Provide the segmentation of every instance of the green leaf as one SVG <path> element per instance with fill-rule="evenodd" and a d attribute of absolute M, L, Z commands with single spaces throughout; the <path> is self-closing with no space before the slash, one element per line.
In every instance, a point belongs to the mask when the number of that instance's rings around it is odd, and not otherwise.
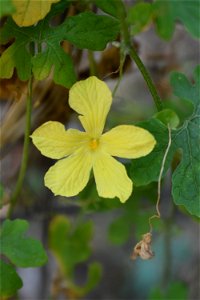
<path fill-rule="evenodd" d="M 94 2 L 96 5 L 98 7 L 103 11 L 115 17 L 117 17 L 121 16 L 125 13 L 124 10 L 124 6 L 121 0 L 94 0 Z"/>
<path fill-rule="evenodd" d="M 62 216 L 56 216 L 52 221 L 50 225 L 49 234 L 49 246 L 52 251 L 56 257 L 63 273 L 67 276 L 72 275 L 75 265 L 88 259 L 91 253 L 90 245 L 88 245 L 91 239 L 92 235 L 92 223 L 89 221 L 85 223 L 81 224 L 74 229 L 67 218 Z"/>
<path fill-rule="evenodd" d="M 199 133 L 200 123 L 200 97 L 199 93 L 200 77 L 200 66 L 195 70 L 194 77 L 195 83 L 191 84 L 187 78 L 183 74 L 175 73 L 171 76 L 171 84 L 173 88 L 174 94 L 182 99 L 188 100 L 194 107 L 193 113 L 186 119 L 181 127 L 175 130 L 172 130 L 172 142 L 169 153 L 168 153 L 163 175 L 165 174 L 170 165 L 175 151 L 181 149 L 182 153 L 181 162 L 173 173 L 172 182 L 172 193 L 175 204 L 184 206 L 190 214 L 200 217 L 200 211 L 199 203 L 200 195 L 200 137 Z M 150 131 L 155 137 L 157 141 L 157 145 L 151 153 L 145 157 L 132 161 L 130 173 L 135 185 L 144 185 L 152 181 L 157 181 L 159 174 L 163 157 L 167 147 L 168 141 L 168 130 L 166 126 L 155 119 L 151 120 L 140 124 L 140 125 Z"/>
<path fill-rule="evenodd" d="M 194 106 L 194 111 L 190 118 L 186 120 L 181 128 L 176 131 L 174 138 L 174 142 L 177 148 L 182 148 L 182 157 L 181 161 L 179 165 L 175 171 L 172 178 L 172 191 L 174 202 L 178 205 L 184 205 L 187 210 L 193 215 L 200 216 L 200 208 L 199 204 L 200 194 L 200 136 L 199 132 L 200 126 L 200 99 L 199 88 L 200 68 L 197 68 L 195 74 L 195 78 L 196 84 L 192 85 L 183 74 L 178 73 L 174 73 L 171 78 L 171 82 L 175 95 L 179 97 L 182 97 L 192 102 Z"/>
<path fill-rule="evenodd" d="M 156 113 L 154 117 L 161 121 L 163 124 L 168 125 L 169 123 L 170 128 L 176 128 L 179 124 L 180 121 L 179 118 L 175 112 L 171 109 L 165 109 L 161 111 L 157 113 Z"/>
<path fill-rule="evenodd" d="M 154 16 L 155 24 L 157 32 L 162 38 L 167 40 L 171 38 L 173 34 L 175 27 L 175 23 L 174 21 L 171 3 L 171 1 L 169 0 L 164 1 L 158 0 L 153 3 L 153 8 L 152 6 Z M 176 3 L 177 5 L 177 0 Z"/>
<path fill-rule="evenodd" d="M 13 74 L 15 68 L 16 68 L 18 75 L 21 80 L 29 80 L 32 70 L 36 79 L 40 80 L 44 79 L 49 75 L 51 70 L 53 69 L 53 78 L 56 84 L 60 84 L 66 87 L 70 87 L 75 82 L 76 78 L 72 60 L 70 56 L 61 48 L 60 43 L 64 38 L 65 33 L 61 30 L 60 26 L 53 28 L 49 26 L 49 23 L 51 15 L 50 15 L 35 26 L 25 27 L 18 27 L 10 18 L 5 24 L 1 32 L 1 42 L 5 43 L 14 37 L 15 39 L 14 43 L 4 51 L 0 59 L 0 78 L 10 78 Z"/>
<path fill-rule="evenodd" d="M 21 288 L 23 285 L 21 278 L 19 277 L 14 268 L 12 265 L 6 263 L 2 260 L 0 260 L 0 296 L 2 300 L 4 297 L 8 297 L 16 294 L 17 290 Z"/>
<path fill-rule="evenodd" d="M 149 3 L 140 2 L 132 6 L 128 11 L 127 19 L 128 23 L 132 25 L 131 28 L 131 34 L 134 35 L 141 32 L 147 24 L 151 21 L 152 17 L 152 5 Z"/>
<path fill-rule="evenodd" d="M 91 250 L 89 244 L 92 237 L 92 223 L 89 221 L 75 226 L 70 223 L 69 219 L 63 216 L 56 216 L 51 222 L 49 230 L 49 247 L 57 259 L 61 271 L 64 276 L 67 280 L 69 287 L 73 294 L 79 296 L 77 297 L 82 297 L 87 294 L 96 286 L 99 281 L 101 277 L 102 271 L 101 266 L 97 263 L 90 263 L 87 273 L 87 283 L 83 286 L 79 286 L 74 283 L 74 274 L 75 268 L 78 264 L 87 260 L 91 254 Z"/>
<path fill-rule="evenodd" d="M 108 42 L 115 40 L 119 32 L 119 22 L 115 19 L 108 16 L 96 15 L 91 12 L 85 12 L 75 16 L 71 17 L 67 19 L 65 24 L 63 25 L 66 31 L 65 38 L 77 47 L 81 49 L 85 49 L 84 48 L 92 50 L 99 50 L 97 51 L 103 50 L 106 46 Z"/>
<path fill-rule="evenodd" d="M 156 146 L 152 152 L 146 156 L 141 158 L 132 160 L 130 171 L 130 174 L 134 184 L 136 186 L 146 185 L 153 181 L 157 181 L 159 176 L 161 165 L 162 165 L 163 157 L 167 147 L 169 138 L 168 137 L 168 130 L 166 126 L 157 119 L 151 119 L 151 120 L 139 123 L 138 125 L 143 128 L 146 129 L 153 134 L 157 142 Z M 169 151 L 165 165 L 163 176 L 164 176 L 170 165 L 173 156 L 175 151 L 173 143 Z"/>
<path fill-rule="evenodd" d="M 7 219 L 3 224 L 0 233 L 0 242 L 1 246 L 0 253 L 4 255 L 14 264 L 19 267 L 36 267 L 45 264 L 47 260 L 47 256 L 40 242 L 34 239 L 27 237 L 25 234 L 28 228 L 28 222 L 24 220 L 17 219 L 13 221 Z"/>
<path fill-rule="evenodd" d="M 165 292 L 159 288 L 153 289 L 150 294 L 149 300 L 164 300 L 162 299 L 171 300 L 187 300 L 188 298 L 188 290 L 186 286 L 183 283 L 179 282 L 174 282 L 170 284 L 166 292 Z"/>
<path fill-rule="evenodd" d="M 54 83 L 61 84 L 69 89 L 76 80 L 72 58 L 63 49 L 60 44 L 64 40 L 68 40 L 79 48 L 85 48 L 93 50 L 101 50 L 105 48 L 107 43 L 115 39 L 119 31 L 119 24 L 117 20 L 107 16 L 102 16 L 96 15 L 90 12 L 86 12 L 66 19 L 61 25 L 53 27 L 50 24 L 51 19 L 64 8 L 59 2 L 45 19 L 40 21 L 36 26 L 22 27 L 17 26 L 12 19 L 8 19 L 0 33 L 0 39 L 1 43 L 6 43 L 15 37 L 15 40 L 3 53 L 0 59 L 0 78 L 8 78 L 12 77 L 15 67 L 21 80 L 29 80 L 32 71 L 34 76 L 38 80 L 44 80 L 52 70 Z"/>
<path fill-rule="evenodd" d="M 161 0 L 157 0 L 153 3 L 154 17 L 157 31 L 160 36 L 165 39 L 169 39 L 171 38 L 175 28 L 175 23 L 177 20 L 182 22 L 193 37 L 198 38 L 200 37 L 200 29 L 198 25 L 200 21 L 200 4 L 199 0 L 178 0 L 180 1 L 168 0 L 163 1 Z"/>

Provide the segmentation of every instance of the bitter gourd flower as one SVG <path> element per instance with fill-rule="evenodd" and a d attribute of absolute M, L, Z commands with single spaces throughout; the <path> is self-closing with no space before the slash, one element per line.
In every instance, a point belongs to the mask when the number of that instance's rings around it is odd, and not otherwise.
<path fill-rule="evenodd" d="M 103 133 L 106 118 L 111 106 L 112 100 L 112 94 L 105 82 L 102 81 L 91 75 L 88 79 L 77 82 L 71 88 L 69 92 L 69 106 L 79 114 L 79 119 L 85 131 L 80 131 L 76 129 L 71 129 L 65 130 L 64 124 L 54 121 L 50 121 L 45 123 L 35 130 L 31 137 L 36 147 L 40 150 L 43 155 L 53 159 L 60 159 L 47 172 L 44 179 L 45 186 L 49 188 L 54 194 L 69 197 L 77 195 L 81 191 L 82 191 L 89 181 L 91 170 L 93 171 L 99 197 L 110 198 L 118 197 L 121 202 L 125 202 L 131 195 L 133 186 L 132 180 L 128 176 L 124 165 L 113 157 L 127 158 L 130 159 L 144 156 L 151 152 L 154 147 L 156 142 L 152 134 L 146 130 L 136 126 L 128 125 L 119 125 L 107 132 Z"/>

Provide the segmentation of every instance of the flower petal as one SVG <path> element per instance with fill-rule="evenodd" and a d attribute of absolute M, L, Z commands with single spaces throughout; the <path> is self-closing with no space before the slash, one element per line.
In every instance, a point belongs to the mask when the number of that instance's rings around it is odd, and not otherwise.
<path fill-rule="evenodd" d="M 94 76 L 92 76 L 87 79 L 78 82 L 73 85 L 69 92 L 69 104 L 76 112 L 80 114 L 79 118 L 85 130 L 94 138 L 98 138 L 101 134 L 103 130 L 105 123 L 106 118 L 112 102 L 112 96 L 111 92 L 105 83 Z"/>
<path fill-rule="evenodd" d="M 84 144 L 88 142 L 88 137 L 85 132 L 81 132 L 75 129 L 71 129 L 66 131 L 64 125 L 58 122 L 54 121 L 50 121 L 45 123 L 34 131 L 31 137 L 35 146 L 39 149 L 42 154 L 46 156 L 51 158 L 56 159 L 62 158 L 72 153 L 76 150 L 83 146 Z"/>
<path fill-rule="evenodd" d="M 142 128 L 130 125 L 122 125 L 114 128 L 101 136 L 101 143 L 104 150 L 111 155 L 124 158 L 136 158 L 144 156 L 151 152 L 154 147 L 156 143 L 155 139 L 154 139 L 153 135 L 146 130 Z"/>
<path fill-rule="evenodd" d="M 49 169 L 44 178 L 45 184 L 55 195 L 59 195 L 68 197 L 77 195 L 86 185 L 89 179 L 90 173 L 92 166 L 92 158 L 91 154 L 83 149 L 76 152 L 70 156 L 59 161 L 53 166 Z"/>
<path fill-rule="evenodd" d="M 125 202 L 131 194 L 132 190 L 132 182 L 127 175 L 125 167 L 115 159 L 108 154 L 103 152 L 98 152 L 94 160 L 93 166 L 94 174 L 95 179 L 98 193 L 101 197 L 110 198 L 118 197 L 121 202 Z"/>

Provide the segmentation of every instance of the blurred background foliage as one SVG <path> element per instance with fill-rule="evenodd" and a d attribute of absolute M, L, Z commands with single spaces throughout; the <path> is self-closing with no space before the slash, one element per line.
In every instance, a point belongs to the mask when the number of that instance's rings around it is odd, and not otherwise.
<path fill-rule="evenodd" d="M 182 206 L 175 206 L 171 197 L 171 169 L 162 180 L 161 211 L 162 219 L 153 221 L 153 249 L 156 257 L 149 261 L 132 261 L 130 257 L 134 246 L 144 233 L 149 230 L 149 217 L 154 214 L 157 195 L 157 182 L 146 182 L 140 186 L 136 180 L 133 194 L 125 204 L 121 204 L 118 199 L 103 199 L 98 196 L 93 177 L 79 196 L 72 198 L 56 197 L 43 186 L 43 176 L 53 162 L 43 156 L 31 145 L 28 167 L 23 187 L 12 217 L 13 221 L 4 221 L 1 231 L 1 243 L 5 246 L 5 230 L 11 239 L 8 243 L 8 250 L 1 248 L 1 253 L 7 260 L 1 260 L 1 274 L 6 274 L 10 280 L 2 280 L 0 290 L 3 296 L 8 298 L 17 292 L 19 299 L 121 299 L 168 299 L 179 300 L 200 298 L 199 283 L 199 226 L 196 218 L 191 216 Z M 33 92 L 32 131 L 45 121 L 54 120 L 62 122 L 67 127 L 79 128 L 78 122 L 68 105 L 68 89 L 75 80 L 83 79 L 94 73 L 109 85 L 112 91 L 119 84 L 114 97 L 106 128 L 121 124 L 130 124 L 144 122 L 153 116 L 162 121 L 169 117 L 173 127 L 181 126 L 186 118 L 190 116 L 193 110 L 192 104 L 173 95 L 170 83 L 170 72 L 175 70 L 186 74 L 189 79 L 193 81 L 193 70 L 199 62 L 199 1 L 191 0 L 122 1 L 126 7 L 128 23 L 130 27 L 131 41 L 152 77 L 159 94 L 163 100 L 165 111 L 157 113 L 143 78 L 135 65 L 127 54 L 123 59 L 122 78 L 119 73 L 122 57 L 119 45 L 121 36 L 115 29 L 108 31 L 112 23 L 115 28 L 121 5 L 121 1 L 87 0 L 72 1 L 62 0 L 52 5 L 50 12 L 45 19 L 45 30 L 40 28 L 40 21 L 36 26 L 20 27 L 21 33 L 28 32 L 27 40 L 31 41 L 32 34 L 36 37 L 37 32 L 47 35 L 49 30 L 55 30 L 70 18 L 89 11 L 99 16 L 113 16 L 107 21 L 104 36 L 87 47 L 75 38 L 82 26 L 87 26 L 89 15 L 71 36 L 61 33 L 57 38 L 61 58 L 67 54 L 69 70 L 66 80 L 64 69 L 60 74 L 58 69 L 52 72 L 51 67 L 54 62 L 54 53 L 50 53 L 50 61 L 46 62 L 44 57 L 40 56 L 33 64 L 36 78 L 33 83 Z M 1 181 L 0 188 L 1 210 L 0 214 L 1 220 L 5 220 L 11 194 L 14 188 L 21 163 L 26 112 L 27 85 L 32 63 L 29 56 L 25 61 L 23 55 L 28 43 L 23 40 L 23 50 L 20 54 L 20 64 L 13 66 L 13 74 L 7 65 L 1 62 L 1 103 Z M 7 49 L 12 45 L 12 40 L 5 40 L 6 35 L 11 35 L 15 32 L 5 27 L 8 21 L 15 29 L 22 25 L 8 20 L 10 15 L 16 13 L 16 1 L 1 0 L 1 21 L 2 29 L 0 54 L 4 57 Z M 21 264 L 10 257 L 10 244 L 15 254 L 23 248 L 30 254 L 27 263 Z M 24 248 L 24 233 L 27 229 L 29 234 L 40 240 L 48 255 L 48 264 L 45 259 L 46 255 L 40 243 L 36 240 Z M 36 269 L 30 252 L 39 247 L 36 252 L 43 257 L 37 266 L 43 266 Z M 172 171 L 180 161 L 181 152 L 176 152 L 172 162 Z M 125 160 L 121 160 L 126 166 L 129 175 L 134 174 L 134 168 Z M 19 44 L 20 36 L 14 36 L 15 42 Z M 9 76 L 3 76 L 7 71 L 11 72 Z M 27 222 L 19 219 L 26 219 L 30 225 L 29 231 Z M 146 177 L 145 169 L 142 175 Z"/>

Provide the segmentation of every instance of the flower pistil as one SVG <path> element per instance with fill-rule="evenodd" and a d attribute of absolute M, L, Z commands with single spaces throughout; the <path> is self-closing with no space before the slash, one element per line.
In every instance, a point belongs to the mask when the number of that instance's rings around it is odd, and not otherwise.
<path fill-rule="evenodd" d="M 96 150 L 99 144 L 99 140 L 95 138 L 94 138 L 92 139 L 91 139 L 90 143 L 90 147 L 92 150 Z"/>

